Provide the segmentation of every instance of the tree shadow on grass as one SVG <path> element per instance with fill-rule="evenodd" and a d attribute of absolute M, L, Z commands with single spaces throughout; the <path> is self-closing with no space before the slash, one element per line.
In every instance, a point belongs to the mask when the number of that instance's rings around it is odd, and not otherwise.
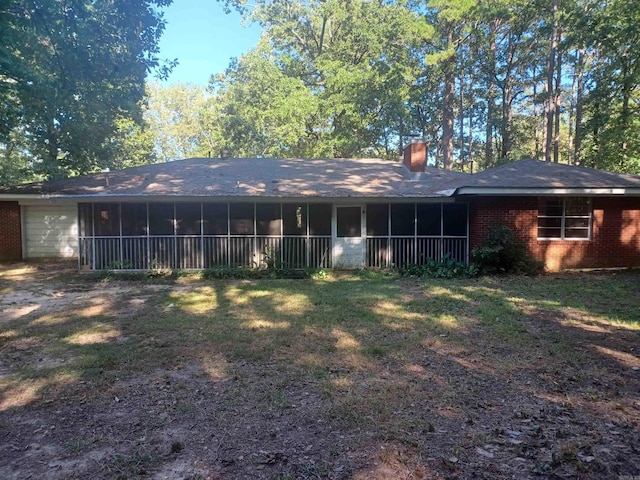
<path fill-rule="evenodd" d="M 66 309 L 61 322 L 47 324 L 37 312 L 13 322 L 3 355 L 23 342 L 35 356 L 55 344 L 71 361 L 43 372 L 8 372 L 23 388 L 32 382 L 32 396 L 0 413 L 0 420 L 13 432 L 7 443 L 15 446 L 0 464 L 0 472 L 54 462 L 60 478 L 74 474 L 97 478 L 194 475 L 231 478 L 469 478 L 528 478 L 541 474 L 606 478 L 638 471 L 633 449 L 638 439 L 638 379 L 631 365 L 638 358 L 624 349 L 637 338 L 632 312 L 628 328 L 622 318 L 610 326 L 606 307 L 591 298 L 567 309 L 547 292 L 578 290 L 581 280 L 532 279 L 518 286 L 512 278 L 435 282 L 346 279 L 339 281 L 218 281 L 169 286 L 154 291 L 127 282 L 103 312 Z M 127 310 L 122 307 L 142 298 L 141 308 Z M 38 450 L 20 450 L 33 443 L 44 446 Z M 628 311 L 636 307 L 637 296 L 626 303 Z M 604 276 L 597 290 L 609 284 Z M 594 322 L 606 331 L 593 330 Z"/>

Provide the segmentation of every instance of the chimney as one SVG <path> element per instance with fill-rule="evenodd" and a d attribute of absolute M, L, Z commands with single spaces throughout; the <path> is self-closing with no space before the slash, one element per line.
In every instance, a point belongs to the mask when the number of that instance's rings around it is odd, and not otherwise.
<path fill-rule="evenodd" d="M 405 147 L 403 161 L 404 164 L 410 172 L 424 172 L 426 164 L 426 144 L 424 140 L 420 138 L 412 138 L 410 144 Z"/>

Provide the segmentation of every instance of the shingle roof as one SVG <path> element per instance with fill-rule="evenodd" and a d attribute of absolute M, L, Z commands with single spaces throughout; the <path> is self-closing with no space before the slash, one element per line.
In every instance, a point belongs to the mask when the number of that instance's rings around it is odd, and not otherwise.
<path fill-rule="evenodd" d="M 348 197 L 380 197 L 389 198 L 443 196 L 438 191 L 470 175 L 429 167 L 418 182 L 405 177 L 406 169 L 402 164 L 378 159 L 225 159 L 193 158 L 173 162 L 141 166 L 111 172 L 11 187 L 0 188 L 0 194 L 29 194 L 59 196 L 190 196 L 311 197 L 343 198 Z"/>
<path fill-rule="evenodd" d="M 520 188 L 542 189 L 547 188 L 564 188 L 568 189 L 591 188 L 613 188 L 640 187 L 640 176 L 615 173 L 583 167 L 540 161 L 532 159 L 525 159 L 489 169 L 469 177 L 457 187 Z"/>
<path fill-rule="evenodd" d="M 635 195 L 640 194 L 640 176 L 620 174 L 587 168 L 527 159 L 510 163 L 472 175 L 430 167 L 418 175 L 409 173 L 401 163 L 375 159 L 225 159 L 193 158 L 173 162 L 135 167 L 117 171 L 59 180 L 8 187 L 0 187 L 0 196 L 20 194 L 60 197 L 99 196 L 139 196 L 148 197 L 171 196 L 253 197 L 292 198 L 306 197 L 331 198 L 396 198 L 439 197 L 460 194 L 488 194 L 500 190 L 502 194 L 516 194 L 527 189 L 534 193 L 538 190 L 615 188 L 632 189 Z"/>

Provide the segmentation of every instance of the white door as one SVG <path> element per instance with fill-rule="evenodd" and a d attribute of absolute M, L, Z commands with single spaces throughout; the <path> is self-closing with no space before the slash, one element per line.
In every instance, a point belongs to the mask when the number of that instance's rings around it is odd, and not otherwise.
<path fill-rule="evenodd" d="M 363 267 L 365 263 L 365 213 L 364 206 L 360 205 L 353 205 L 345 206 L 335 205 L 332 225 L 333 239 L 333 266 L 339 268 L 356 268 Z"/>

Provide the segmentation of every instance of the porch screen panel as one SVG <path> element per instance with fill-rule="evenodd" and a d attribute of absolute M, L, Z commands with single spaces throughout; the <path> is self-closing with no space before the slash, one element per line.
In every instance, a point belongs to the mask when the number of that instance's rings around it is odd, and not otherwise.
<path fill-rule="evenodd" d="M 120 205 L 116 203 L 99 203 L 94 205 L 94 227 L 96 236 L 120 236 Z"/>
<path fill-rule="evenodd" d="M 89 203 L 80 203 L 78 206 L 79 230 L 79 236 L 84 237 L 93 236 L 93 205 Z"/>
<path fill-rule="evenodd" d="M 388 237 L 389 233 L 389 204 L 385 203 L 381 204 L 366 204 L 366 231 L 367 235 L 366 248 L 366 257 L 367 265 L 371 267 L 387 267 L 391 261 L 390 258 L 389 241 Z"/>
<path fill-rule="evenodd" d="M 307 232 L 307 205 L 303 203 L 284 203 L 282 206 L 283 228 L 283 234 L 286 236 L 304 236 Z"/>
<path fill-rule="evenodd" d="M 143 203 L 138 203 L 134 204 L 123 204 L 121 209 L 122 223 L 122 269 L 149 269 L 147 242 L 146 236 L 148 231 L 147 220 L 147 205 Z"/>
<path fill-rule="evenodd" d="M 256 206 L 256 235 L 277 236 L 281 235 L 282 228 L 282 224 L 280 208 L 280 204 L 276 203 L 270 203 L 264 204 L 258 203 Z"/>
<path fill-rule="evenodd" d="M 308 229 L 309 237 L 308 256 L 308 266 L 316 268 L 330 268 L 332 265 L 332 256 L 331 251 L 332 247 L 331 234 L 332 204 L 308 204 Z"/>
<path fill-rule="evenodd" d="M 391 204 L 391 236 L 414 236 L 415 232 L 415 204 L 411 203 L 409 204 Z"/>
<path fill-rule="evenodd" d="M 153 236 L 174 235 L 174 203 L 150 203 L 148 215 L 149 217 L 149 234 Z"/>
<path fill-rule="evenodd" d="M 126 237 L 134 237 L 145 236 L 148 230 L 147 223 L 147 208 L 146 204 L 123 204 L 122 211 L 122 234 Z"/>
<path fill-rule="evenodd" d="M 336 221 L 337 223 L 337 237 L 361 237 L 361 208 L 357 206 L 355 207 L 338 207 L 336 211 L 337 215 Z"/>
<path fill-rule="evenodd" d="M 416 263 L 415 234 L 415 203 L 401 203 L 399 204 L 391 204 L 390 209 L 391 222 L 390 259 L 391 264 L 396 267 L 402 267 L 408 264 Z"/>
<path fill-rule="evenodd" d="M 229 230 L 228 203 L 203 203 L 202 208 L 202 227 L 204 236 L 203 241 L 203 268 L 210 268 L 229 265 L 229 240 L 228 236 Z"/>
<path fill-rule="evenodd" d="M 201 231 L 201 203 L 177 203 L 175 207 L 175 213 L 176 217 L 175 221 L 176 225 L 176 235 L 182 236 L 187 235 L 200 235 Z"/>
<path fill-rule="evenodd" d="M 228 207 L 226 203 L 204 203 L 202 207 L 203 215 L 203 231 L 204 235 L 228 235 Z"/>
<path fill-rule="evenodd" d="M 467 204 L 443 204 L 443 237 L 442 254 L 463 263 L 467 260 Z"/>
<path fill-rule="evenodd" d="M 453 236 L 464 237 L 467 233 L 467 208 L 466 204 L 443 204 L 443 236 Z"/>
<path fill-rule="evenodd" d="M 442 229 L 442 204 L 417 204 L 417 236 L 440 236 Z"/>
<path fill-rule="evenodd" d="M 229 205 L 230 227 L 230 235 L 254 235 L 254 203 L 232 203 Z"/>
<path fill-rule="evenodd" d="M 309 204 L 309 234 L 313 236 L 331 236 L 331 228 L 332 206 L 331 204 Z"/>
<path fill-rule="evenodd" d="M 389 231 L 389 204 L 366 204 L 366 220 L 367 236 L 378 237 L 387 236 Z"/>

